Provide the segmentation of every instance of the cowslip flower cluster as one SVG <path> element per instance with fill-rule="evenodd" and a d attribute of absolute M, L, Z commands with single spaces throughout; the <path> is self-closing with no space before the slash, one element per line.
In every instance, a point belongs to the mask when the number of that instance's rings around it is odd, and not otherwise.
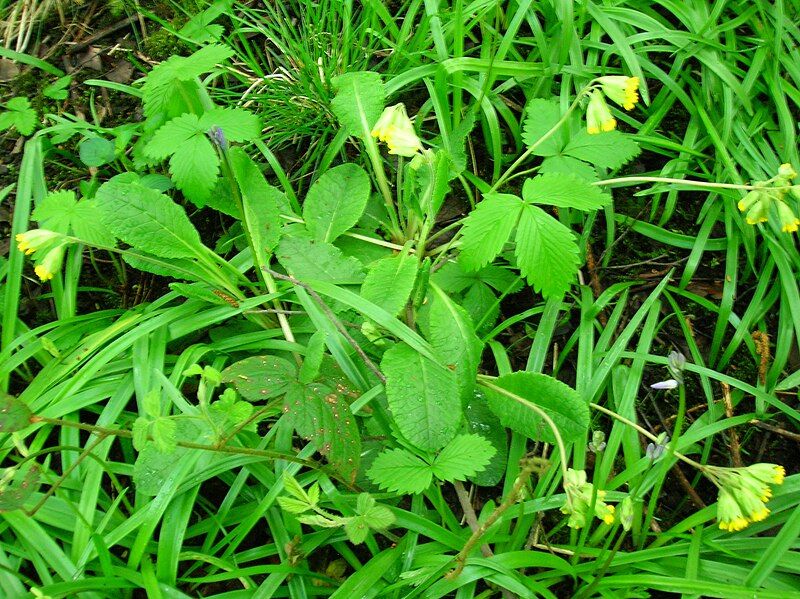
<path fill-rule="evenodd" d="M 785 189 L 791 185 L 791 180 L 798 176 L 791 164 L 786 163 L 781 165 L 776 176 L 767 181 L 756 181 L 752 184 L 757 188 L 750 191 L 738 202 L 738 209 L 745 214 L 745 221 L 751 225 L 768 221 L 771 209 L 775 207 L 783 232 L 792 233 L 800 230 L 800 220 L 788 202 L 789 197 L 800 201 L 800 186 L 793 186 L 789 189 Z"/>
<path fill-rule="evenodd" d="M 561 512 L 569 515 L 568 526 L 572 528 L 581 528 L 586 525 L 587 518 L 591 518 L 591 500 L 594 489 L 592 483 L 587 482 L 586 472 L 582 470 L 574 470 L 570 468 L 566 473 L 563 484 L 566 495 L 566 502 L 561 508 Z M 593 514 L 607 524 L 613 524 L 615 517 L 615 509 L 613 505 L 606 504 L 604 500 L 606 492 L 602 490 L 597 490 L 595 500 Z"/>
<path fill-rule="evenodd" d="M 18 249 L 28 255 L 33 255 L 36 260 L 35 271 L 40 280 L 44 282 L 53 278 L 54 274 L 60 267 L 63 260 L 65 247 L 67 242 L 56 232 L 40 229 L 35 229 L 16 235 L 16 240 L 18 244 Z"/>
<path fill-rule="evenodd" d="M 737 532 L 747 527 L 750 523 L 763 521 L 771 511 L 765 505 L 772 496 L 771 485 L 783 484 L 785 473 L 783 466 L 767 463 L 758 463 L 747 467 L 733 468 L 725 468 L 710 466 L 705 466 L 702 472 L 719 487 L 717 513 L 719 529 Z"/>
<path fill-rule="evenodd" d="M 639 85 L 639 77 L 615 76 L 604 76 L 595 80 L 599 87 L 591 92 L 586 114 L 587 124 L 587 133 L 594 134 L 610 131 L 616 128 L 616 122 L 606 102 L 606 97 L 630 112 L 639 101 L 638 89 Z"/>
<path fill-rule="evenodd" d="M 385 108 L 372 130 L 371 135 L 378 138 L 382 142 L 386 143 L 391 154 L 407 157 L 412 157 L 423 150 L 422 144 L 414 129 L 413 124 L 407 114 L 404 104 L 400 103 L 393 106 Z"/>

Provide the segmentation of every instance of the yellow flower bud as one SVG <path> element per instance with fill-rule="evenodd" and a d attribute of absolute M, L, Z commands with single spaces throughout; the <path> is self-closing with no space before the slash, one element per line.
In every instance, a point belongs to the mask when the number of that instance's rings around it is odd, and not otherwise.
<path fill-rule="evenodd" d="M 371 132 L 372 136 L 387 144 L 390 154 L 411 157 L 422 151 L 422 144 L 414 129 L 413 125 L 406 112 L 404 105 L 400 104 L 385 108 Z"/>
<path fill-rule="evenodd" d="M 60 234 L 52 231 L 41 229 L 35 229 L 16 235 L 16 240 L 18 244 L 18 249 L 29 255 L 42 248 L 42 247 L 60 237 Z"/>
<path fill-rule="evenodd" d="M 615 129 L 616 125 L 616 121 L 607 105 L 603 96 L 598 90 L 594 90 L 591 95 L 589 101 L 586 114 L 587 126 L 587 132 L 590 134 L 597 134 L 602 131 L 607 132 Z"/>
<path fill-rule="evenodd" d="M 34 270 L 39 279 L 44 282 L 53 278 L 54 274 L 60 268 L 64 253 L 65 244 L 60 244 L 47 252 L 41 262 L 35 266 Z"/>
<path fill-rule="evenodd" d="M 781 230 L 784 232 L 790 233 L 798 231 L 798 225 L 800 225 L 800 219 L 795 215 L 793 211 L 786 203 L 779 201 L 777 204 L 778 212 L 781 223 Z"/>

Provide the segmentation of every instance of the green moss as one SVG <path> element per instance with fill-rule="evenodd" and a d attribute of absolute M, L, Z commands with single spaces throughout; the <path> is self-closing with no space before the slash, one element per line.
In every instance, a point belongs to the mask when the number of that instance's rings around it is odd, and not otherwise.
<path fill-rule="evenodd" d="M 148 37 L 143 44 L 143 52 L 149 57 L 154 60 L 162 61 L 167 59 L 176 54 L 186 54 L 188 50 L 185 45 L 180 39 L 163 29 L 162 28 Z"/>

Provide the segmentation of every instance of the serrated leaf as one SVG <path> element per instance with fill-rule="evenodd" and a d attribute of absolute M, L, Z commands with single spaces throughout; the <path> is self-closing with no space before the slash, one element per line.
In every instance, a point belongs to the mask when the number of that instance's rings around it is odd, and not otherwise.
<path fill-rule="evenodd" d="M 306 238 L 287 235 L 281 239 L 276 252 L 276 256 L 283 267 L 296 278 L 302 281 L 309 280 L 325 281 L 340 284 L 357 284 L 363 280 L 364 275 L 361 263 L 356 258 L 344 256 L 338 248 L 329 243 L 319 242 Z"/>
<path fill-rule="evenodd" d="M 535 143 L 544 135 L 555 126 L 562 116 L 560 107 L 557 101 L 544 99 L 532 99 L 525 108 L 526 114 L 523 125 L 522 141 L 529 147 Z M 563 135 L 562 131 L 557 131 L 536 147 L 533 153 L 539 156 L 551 156 L 559 153 L 563 145 Z"/>
<path fill-rule="evenodd" d="M 62 190 L 49 193 L 38 202 L 31 216 L 43 228 L 67 235 L 71 233 L 70 228 L 72 217 L 71 213 L 77 203 L 75 192 L 70 190 Z"/>
<path fill-rule="evenodd" d="M 535 204 L 545 204 L 563 208 L 573 208 L 585 211 L 592 211 L 608 205 L 611 201 L 611 196 L 603 191 L 598 187 L 590 184 L 585 180 L 575 175 L 558 173 L 549 173 L 526 179 L 523 185 L 523 200 L 528 203 Z"/>
<path fill-rule="evenodd" d="M 465 220 L 462 231 L 463 235 L 459 260 L 466 270 L 477 270 L 490 262 L 501 252 L 518 220 L 523 204 L 518 197 L 507 194 L 492 193 L 487 195 L 468 216 Z"/>
<path fill-rule="evenodd" d="M 108 228 L 115 236 L 136 249 L 163 258 L 192 258 L 201 253 L 202 246 L 199 234 L 187 217 L 185 210 L 165 195 L 155 190 L 137 184 L 121 183 L 112 180 L 99 187 L 96 197 L 103 221 Z"/>
<path fill-rule="evenodd" d="M 301 514 L 308 511 L 310 508 L 309 504 L 305 501 L 293 498 L 294 497 L 279 496 L 277 499 L 278 504 L 283 510 L 293 514 Z"/>
<path fill-rule="evenodd" d="M 23 401 L 11 395 L 0 393 L 0 433 L 12 433 L 26 428 L 31 423 L 32 412 Z"/>
<path fill-rule="evenodd" d="M 386 351 L 381 362 L 381 369 L 386 377 L 386 394 L 393 419 L 404 436 L 412 443 L 423 450 L 436 451 L 449 442 L 455 435 L 460 425 L 461 403 L 455 372 L 434 363 L 403 343 L 398 343 Z"/>
<path fill-rule="evenodd" d="M 505 473 L 508 453 L 508 435 L 497 416 L 490 410 L 485 396 L 482 391 L 478 390 L 465 409 L 468 431 L 478 434 L 490 442 L 496 451 L 483 471 L 478 472 L 469 478 L 477 485 L 491 487 L 496 485 L 502 480 Z"/>
<path fill-rule="evenodd" d="M 386 311 L 394 315 L 400 312 L 405 306 L 413 289 L 418 270 L 418 258 L 405 252 L 401 254 L 380 259 L 371 265 L 361 287 L 361 297 L 381 307 Z"/>
<path fill-rule="evenodd" d="M 239 108 L 212 108 L 204 113 L 200 118 L 198 125 L 201 131 L 206 132 L 215 127 L 221 128 L 228 142 L 240 142 L 251 141 L 258 138 L 261 132 L 261 122 L 257 115 L 245 109 Z"/>
<path fill-rule="evenodd" d="M 90 137 L 82 140 L 78 145 L 80 159 L 86 166 L 93 167 L 100 167 L 113 161 L 116 156 L 116 147 L 114 142 L 100 137 Z"/>
<path fill-rule="evenodd" d="M 368 510 L 364 515 L 367 520 L 370 527 L 375 530 L 384 530 L 390 527 L 394 523 L 396 519 L 392 511 L 388 508 L 382 505 L 375 505 Z"/>
<path fill-rule="evenodd" d="M 640 153 L 639 145 L 628 135 L 616 130 L 590 135 L 585 129 L 581 129 L 576 135 L 572 136 L 563 151 L 564 154 L 590 163 L 598 167 L 610 169 L 618 169 Z"/>
<path fill-rule="evenodd" d="M 281 235 L 281 222 L 279 206 L 285 201 L 284 194 L 279 190 L 267 182 L 257 164 L 240 148 L 231 148 L 230 153 L 230 163 L 240 191 L 248 228 L 254 244 L 260 251 L 272 252 L 277 245 Z"/>
<path fill-rule="evenodd" d="M 365 541 L 370 531 L 370 527 L 367 518 L 364 516 L 355 516 L 347 519 L 344 525 L 344 529 L 349 541 L 354 544 L 360 544 Z"/>
<path fill-rule="evenodd" d="M 152 418 L 158 418 L 161 414 L 161 392 L 157 389 L 153 389 L 145 394 L 142 400 L 142 409 L 146 415 Z"/>
<path fill-rule="evenodd" d="M 361 447 L 360 431 L 346 399 L 333 388 L 321 383 L 299 384 L 291 385 L 284 399 L 284 410 L 290 423 L 301 436 L 311 441 L 320 453 L 324 455 L 333 468 L 337 470 L 347 481 L 354 482 L 359 466 Z"/>
<path fill-rule="evenodd" d="M 318 482 L 314 482 L 308 489 L 307 492 L 310 503 L 315 506 L 318 504 L 320 497 L 320 486 Z"/>
<path fill-rule="evenodd" d="M 485 469 L 496 451 L 490 442 L 480 435 L 472 434 L 463 434 L 457 436 L 447 444 L 436 457 L 432 465 L 433 474 L 441 480 L 451 482 L 455 480 L 463 480 Z"/>
<path fill-rule="evenodd" d="M 429 326 L 428 338 L 436 356 L 445 366 L 454 370 L 461 398 L 464 405 L 473 396 L 480 358 L 482 351 L 482 344 L 475 333 L 473 322 L 463 308 L 457 305 L 437 286 L 433 285 L 429 288 L 432 299 L 428 318 Z"/>
<path fill-rule="evenodd" d="M 332 83 L 337 94 L 331 102 L 331 108 L 342 126 L 351 135 L 356 135 L 367 138 L 383 110 L 385 103 L 385 89 L 379 73 L 368 71 L 360 72 L 349 72 L 332 79 Z"/>
<path fill-rule="evenodd" d="M 522 213 L 517 229 L 515 253 L 521 272 L 537 292 L 541 292 L 544 297 L 566 292 L 575 279 L 579 263 L 578 248 L 571 230 L 536 206 L 526 206 Z"/>
<path fill-rule="evenodd" d="M 306 492 L 296 479 L 295 477 L 291 475 L 288 471 L 284 471 L 282 478 L 284 488 L 290 495 L 298 500 L 305 502 L 307 505 L 310 504 L 310 499 Z"/>
<path fill-rule="evenodd" d="M 289 361 L 281 357 L 267 355 L 251 357 L 233 364 L 222 371 L 222 381 L 233 385 L 244 398 L 253 401 L 259 401 L 274 398 L 284 394 L 291 383 L 297 380 L 297 368 Z"/>
<path fill-rule="evenodd" d="M 29 460 L 19 467 L 13 469 L 13 473 L 10 477 L 7 469 L 2 479 L 2 483 L 0 483 L 0 512 L 7 512 L 13 510 L 22 508 L 30 497 L 37 492 L 40 485 L 40 470 L 38 465 Z"/>
<path fill-rule="evenodd" d="M 172 453 L 176 448 L 177 439 L 176 438 L 177 424 L 174 419 L 166 417 L 159 417 L 153 421 L 151 429 L 152 438 L 156 448 L 163 453 Z"/>
<path fill-rule="evenodd" d="M 10 99 L 4 106 L 6 112 L 0 112 L 0 131 L 13 127 L 23 136 L 29 135 L 34 131 L 37 120 L 37 113 L 31 106 L 27 98 L 19 96 Z"/>
<path fill-rule="evenodd" d="M 68 97 L 68 88 L 72 81 L 72 76 L 67 75 L 57 79 L 57 80 L 43 88 L 42 93 L 45 97 L 57 100 L 62 100 Z"/>
<path fill-rule="evenodd" d="M 403 494 L 414 494 L 421 493 L 430 486 L 433 476 L 431 466 L 415 455 L 403 449 L 394 449 L 381 452 L 375 459 L 367 474 L 370 480 L 381 488 L 391 492 Z"/>
<path fill-rule="evenodd" d="M 142 89 L 143 95 L 144 113 L 149 118 L 168 111 L 169 104 L 179 92 L 184 82 L 194 83 L 194 79 L 205 73 L 214 69 L 216 65 L 223 62 L 234 54 L 233 50 L 226 46 L 218 44 L 210 44 L 202 48 L 188 57 L 174 56 L 158 65 L 149 73 Z"/>
<path fill-rule="evenodd" d="M 197 115 L 190 112 L 170 120 L 160 127 L 149 140 L 144 149 L 145 153 L 151 158 L 157 160 L 162 160 L 173 154 L 180 146 L 198 135 L 205 135 L 201 127 Z"/>
<path fill-rule="evenodd" d="M 375 499 L 368 493 L 360 493 L 357 498 L 355 510 L 357 514 L 363 515 L 367 513 L 376 503 Z"/>
<path fill-rule="evenodd" d="M 555 424 L 565 442 L 576 440 L 584 437 L 589 425 L 589 410 L 587 402 L 579 396 L 574 389 L 552 377 L 543 374 L 530 372 L 516 372 L 495 379 L 492 384 L 536 405 L 548 414 Z M 500 392 L 486 387 L 485 391 L 490 409 L 500 418 L 503 425 L 532 439 L 555 443 L 555 438 L 551 430 L 534 410 Z"/>
<path fill-rule="evenodd" d="M 181 190 L 187 198 L 200 207 L 204 206 L 218 178 L 219 166 L 219 158 L 215 149 L 206 135 L 199 133 L 177 147 L 169 162 L 170 170 L 177 188 Z"/>
<path fill-rule="evenodd" d="M 370 193 L 371 187 L 369 176 L 362 168 L 354 164 L 342 164 L 327 171 L 310 187 L 303 206 L 303 217 L 307 227 L 316 241 L 332 242 L 355 225 L 364 213 Z"/>
<path fill-rule="evenodd" d="M 593 182 L 598 180 L 597 172 L 593 167 L 585 162 L 569 156 L 556 155 L 545 158 L 542 163 L 539 170 L 539 174 L 566 174 L 576 176 L 588 182 Z"/>
<path fill-rule="evenodd" d="M 480 323 L 478 327 L 477 333 L 482 334 L 492 328 L 497 321 L 500 313 L 500 307 L 494 292 L 488 285 L 480 281 L 478 281 L 468 289 L 463 298 L 462 305 L 469 315 L 473 322 Z"/>

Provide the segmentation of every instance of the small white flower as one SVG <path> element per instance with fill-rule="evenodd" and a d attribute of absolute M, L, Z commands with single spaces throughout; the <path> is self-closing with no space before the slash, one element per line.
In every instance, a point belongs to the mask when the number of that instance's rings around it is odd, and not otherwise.
<path fill-rule="evenodd" d="M 650 385 L 651 389 L 662 390 L 669 390 L 677 388 L 681 384 L 677 380 L 673 379 L 669 379 L 667 380 L 658 382 Z"/>

